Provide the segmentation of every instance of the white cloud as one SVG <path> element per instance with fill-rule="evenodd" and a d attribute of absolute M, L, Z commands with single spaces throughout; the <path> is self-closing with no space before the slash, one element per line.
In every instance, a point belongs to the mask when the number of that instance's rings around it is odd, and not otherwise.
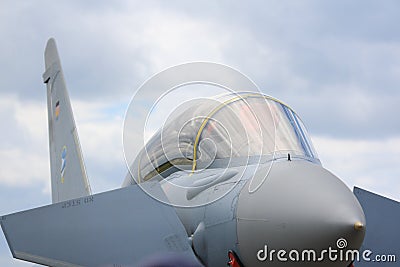
<path fill-rule="evenodd" d="M 150 67 L 152 71 L 158 71 L 177 63 L 195 60 L 222 60 L 222 55 L 223 47 L 228 43 L 228 38 L 232 33 L 222 24 L 218 25 L 213 21 L 209 21 L 195 17 L 189 15 L 172 9 L 161 9 L 156 6 L 150 8 L 149 6 L 144 7 L 133 4 L 123 11 L 92 14 L 83 18 L 84 25 L 94 36 L 103 35 L 106 31 L 109 35 L 105 42 L 114 44 L 118 49 L 115 53 L 120 54 L 122 50 L 125 54 L 122 56 L 125 61 L 130 59 L 135 61 L 138 52 L 142 52 L 147 64 L 146 69 Z M 147 71 L 147 75 L 152 74 Z M 138 8 L 142 10 L 139 13 Z"/>
<path fill-rule="evenodd" d="M 98 192 L 113 189 L 119 187 L 122 183 L 127 170 L 123 152 L 122 136 L 123 128 L 123 116 L 127 104 L 118 102 L 85 101 L 78 99 L 71 99 L 77 128 L 87 172 L 93 192 Z"/>
<path fill-rule="evenodd" d="M 40 83 L 43 66 L 43 51 L 46 39 L 54 35 L 58 42 L 88 171 L 93 186 L 103 190 L 121 184 L 125 170 L 122 153 L 122 120 L 125 104 L 135 89 L 153 74 L 169 66 L 193 60 L 210 60 L 232 65 L 254 79 L 266 93 L 283 100 L 297 110 L 310 130 L 319 135 L 314 138 L 315 146 L 325 167 L 333 171 L 350 186 L 356 185 L 398 199 L 400 191 L 399 174 L 399 123 L 395 116 L 399 99 L 400 48 L 397 27 L 399 23 L 398 3 L 394 1 L 381 5 L 371 2 L 333 2 L 305 1 L 300 4 L 272 1 L 244 3 L 226 1 L 201 3 L 174 1 L 119 1 L 110 3 L 102 1 L 41 1 L 37 3 L 6 1 L 0 3 L 0 31 L 2 38 L 0 53 L 0 118 L 2 122 L 0 145 L 0 186 L 32 188 L 39 183 L 49 195 L 49 177 L 47 121 L 44 85 Z M 0 199 L 4 206 L 9 201 L 19 202 L 17 191 L 15 199 Z M 4 254 L 0 254 L 0 262 L 10 266 L 10 260 L 2 260 Z"/>
<path fill-rule="evenodd" d="M 123 161 L 122 152 L 122 123 L 123 119 L 120 114 L 113 115 L 108 113 L 108 108 L 120 104 L 118 103 L 109 103 L 107 104 L 98 102 L 78 101 L 74 101 L 72 105 L 74 106 L 74 112 L 76 123 L 78 128 L 80 141 L 85 153 L 84 157 L 89 157 L 94 159 L 100 163 L 114 164 L 116 162 Z"/>
<path fill-rule="evenodd" d="M 0 170 L 0 184 L 4 184 L 10 186 L 20 186 L 24 187 L 39 183 L 43 185 L 43 192 L 48 194 L 49 182 L 49 174 L 47 130 L 47 121 L 46 108 L 42 103 L 31 101 L 22 101 L 13 95 L 6 95 L 2 94 L 0 98 L 0 113 L 4 119 L 2 132 L 6 134 L 0 141 L 0 160 L 2 167 Z"/>
<path fill-rule="evenodd" d="M 47 157 L 43 156 L 43 153 L 35 153 L 31 151 L 24 151 L 23 148 L 17 148 L 13 149 L 4 149 L 0 150 L 0 160 L 2 163 L 2 168 L 0 168 L 0 183 L 2 183 L 11 186 L 28 186 L 37 183 L 41 183 L 46 184 L 49 176 L 49 165 L 47 159 Z"/>
<path fill-rule="evenodd" d="M 16 94 L 8 94 L 0 93 L 0 117 L 1 115 L 5 132 L 11 132 L 11 129 L 8 128 L 11 126 L 17 135 L 21 131 L 26 138 L 42 139 L 45 134 L 47 134 L 47 121 L 46 106 L 38 101 L 30 101 L 29 99 L 22 101 L 18 98 Z"/>
<path fill-rule="evenodd" d="M 48 132 L 46 108 L 46 103 L 19 99 L 12 95 L 1 95 L 0 100 L 0 114 L 4 118 L 3 122 L 5 137 L 0 140 L 0 161 L 3 165 L 0 169 L 0 184 L 13 187 L 27 187 L 39 184 L 43 187 L 42 193 L 50 194 L 50 170 L 48 146 Z M 112 177 L 105 177 L 97 172 L 98 166 L 103 166 L 102 170 L 106 172 L 108 167 L 110 172 L 118 166 L 125 172 L 122 145 L 122 118 L 120 113 L 120 103 L 108 103 L 81 101 L 73 101 L 75 116 L 88 173 L 96 174 L 92 182 L 96 188 L 96 183 L 104 183 L 101 179 L 108 179 Z M 115 184 L 121 184 L 124 177 L 120 175 L 119 180 Z M 109 111 L 118 106 L 114 112 Z"/>
<path fill-rule="evenodd" d="M 351 188 L 356 186 L 399 200 L 400 186 L 398 181 L 400 172 L 400 167 L 399 163 L 400 155 L 400 137 L 385 139 L 368 140 L 350 139 L 338 139 L 314 136 L 313 138 L 314 144 L 324 167 L 336 174 L 340 178 Z"/>
<path fill-rule="evenodd" d="M 15 118 L 18 124 L 32 139 L 37 140 L 42 143 L 48 133 L 47 118 L 47 107 L 45 103 L 34 102 L 26 101 L 13 101 L 14 104 Z"/>

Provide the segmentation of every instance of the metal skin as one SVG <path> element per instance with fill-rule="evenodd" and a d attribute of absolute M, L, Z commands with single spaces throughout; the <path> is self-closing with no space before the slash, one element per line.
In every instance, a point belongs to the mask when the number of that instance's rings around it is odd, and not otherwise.
<path fill-rule="evenodd" d="M 400 257 L 400 233 L 399 229 L 400 213 L 400 202 L 393 200 L 357 187 L 353 187 L 353 192 L 363 208 L 368 225 L 363 243 L 359 251 L 367 251 L 369 250 L 374 253 L 370 255 L 366 254 L 369 259 L 363 259 L 362 263 L 357 265 L 370 267 L 369 266 L 389 267 L 398 266 L 398 262 Z"/>
<path fill-rule="evenodd" d="M 91 191 L 85 168 L 77 131 L 75 124 L 71 105 L 55 41 L 54 39 L 50 39 L 46 45 L 45 54 L 45 67 L 46 71 L 43 75 L 43 80 L 47 88 L 48 128 L 49 126 L 49 143 L 52 196 L 52 203 L 56 203 L 68 199 L 91 195 Z"/>
<path fill-rule="evenodd" d="M 302 160 L 281 160 L 273 163 L 272 167 L 265 181 L 257 191 L 250 193 L 248 189 L 248 185 L 252 177 L 243 174 L 235 188 L 222 198 L 215 202 L 202 207 L 192 208 L 177 208 L 177 213 L 191 239 L 194 251 L 205 266 L 224 266 L 227 262 L 227 253 L 230 249 L 235 252 L 244 266 L 322 266 L 348 266 L 351 262 L 337 260 L 333 261 L 329 259 L 328 255 L 323 259 L 318 260 L 321 251 L 330 247 L 337 250 L 336 241 L 340 238 L 346 239 L 347 243 L 346 249 L 357 249 L 361 246 L 365 232 L 365 228 L 355 229 L 354 224 L 359 223 L 365 226 L 365 218 L 362 208 L 353 194 L 341 180 L 317 164 Z M 264 250 L 266 245 L 271 250 L 284 249 L 288 251 L 295 249 L 300 252 L 312 249 L 317 252 L 315 261 L 295 262 L 289 260 L 280 262 L 274 253 L 271 260 L 260 261 L 256 255 L 260 250 Z M 238 178 L 234 177 L 230 180 L 209 188 L 198 195 L 193 201 L 201 201 L 213 194 L 223 195 Z M 269 168 L 269 163 L 258 166 L 248 166 L 247 174 L 251 174 L 256 169 L 255 175 L 265 175 Z M 176 175 L 171 179 L 177 184 L 179 179 L 189 179 L 187 175 Z M 179 198 L 179 191 L 174 192 L 166 191 L 169 198 Z"/>
<path fill-rule="evenodd" d="M 54 266 L 150 266 L 145 261 L 150 257 L 173 253 L 173 257 L 182 257 L 193 262 L 192 266 L 198 266 L 197 259 L 205 266 L 226 266 L 229 260 L 230 266 L 254 267 L 261 266 L 313 266 L 346 267 L 352 262 L 338 259 L 332 260 L 322 253 L 330 248 L 337 250 L 339 238 L 348 242 L 344 249 L 359 249 L 363 241 L 366 223 L 362 208 L 353 194 L 342 181 L 319 164 L 299 157 L 283 157 L 259 164 L 235 162 L 234 167 L 225 168 L 216 165 L 199 173 L 179 171 L 154 178 L 139 185 L 171 203 L 182 203 L 181 207 L 172 207 L 154 199 L 144 193 L 137 184 L 123 183 L 127 187 L 91 196 L 88 189 L 71 109 L 54 40 L 50 39 L 47 48 L 45 81 L 48 85 L 49 101 L 50 144 L 52 161 L 53 204 L 46 206 L 0 217 L 0 223 L 14 258 Z M 315 260 L 293 261 L 289 256 L 291 250 L 304 251 L 314 250 L 317 255 Z M 68 146 L 68 159 L 64 161 L 63 146 Z M 68 164 L 65 173 L 59 167 Z M 166 261 L 156 266 L 170 266 Z M 61 74 L 59 81 L 55 73 Z"/>
<path fill-rule="evenodd" d="M 267 266 L 292 266 L 293 262 L 279 261 L 276 256 L 262 263 L 254 255 L 265 246 L 269 246 L 269 251 L 283 249 L 287 251 L 294 249 L 300 252 L 311 249 L 317 252 L 330 248 L 337 249 L 336 241 L 343 237 L 347 242 L 347 249 L 357 249 L 361 246 L 365 231 L 355 229 L 355 223 L 360 222 L 365 226 L 365 218 L 362 208 L 353 194 L 341 180 L 320 166 L 304 161 L 285 161 L 274 164 L 265 183 L 255 193 L 251 194 L 244 188 L 240 193 L 237 210 L 239 252 L 245 266 L 263 266 L 273 260 L 273 264 Z M 326 254 L 323 259 L 314 263 L 308 262 L 296 262 L 296 266 L 325 266 L 346 266 L 351 262 L 339 261 L 341 260 L 331 261 Z M 264 175 L 266 168 L 261 166 L 255 175 Z M 282 258 L 289 258 L 287 254 Z"/>

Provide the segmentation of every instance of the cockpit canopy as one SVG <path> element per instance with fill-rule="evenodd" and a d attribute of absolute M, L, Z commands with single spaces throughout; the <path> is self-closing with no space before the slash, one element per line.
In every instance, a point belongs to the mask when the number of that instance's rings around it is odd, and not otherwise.
<path fill-rule="evenodd" d="M 198 99 L 184 103 L 168 118 L 166 122 L 149 141 L 136 158 L 131 169 L 132 174 L 138 183 L 148 180 L 159 174 L 166 176 L 181 169 L 195 171 L 206 168 L 218 168 L 263 162 L 286 157 L 303 159 L 319 163 L 318 157 L 308 136 L 305 126 L 295 112 L 288 106 L 277 100 L 265 95 L 254 93 L 241 93 L 219 96 L 213 99 L 206 98 Z"/>

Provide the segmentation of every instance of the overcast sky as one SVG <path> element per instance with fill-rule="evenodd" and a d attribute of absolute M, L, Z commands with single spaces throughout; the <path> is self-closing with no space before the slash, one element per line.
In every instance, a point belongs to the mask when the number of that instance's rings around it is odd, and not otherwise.
<path fill-rule="evenodd" d="M 44 71 L 43 51 L 49 36 L 56 39 L 74 111 L 91 186 L 95 193 L 119 187 L 126 172 L 122 149 L 122 125 L 124 113 L 135 90 L 150 76 L 170 66 L 194 60 L 218 62 L 234 67 L 253 79 L 263 92 L 287 103 L 301 116 L 311 135 L 323 165 L 339 177 L 351 188 L 355 185 L 400 200 L 400 123 L 398 108 L 400 101 L 400 3 L 396 1 L 227 1 L 27 1 L 1 0 L 0 5 L 0 115 L 1 123 L 0 154 L 0 215 L 51 203 L 50 189 L 46 102 L 46 92 L 41 76 Z M 32 266 L 12 259 L 3 235 L 0 233 L 0 266 Z"/>

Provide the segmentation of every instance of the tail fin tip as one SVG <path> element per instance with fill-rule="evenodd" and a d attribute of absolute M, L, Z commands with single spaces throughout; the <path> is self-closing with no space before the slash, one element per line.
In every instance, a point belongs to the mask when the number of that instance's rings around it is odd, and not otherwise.
<path fill-rule="evenodd" d="M 44 55 L 45 55 L 45 66 L 46 70 L 53 64 L 60 61 L 55 40 L 54 38 L 50 38 L 47 42 Z"/>

